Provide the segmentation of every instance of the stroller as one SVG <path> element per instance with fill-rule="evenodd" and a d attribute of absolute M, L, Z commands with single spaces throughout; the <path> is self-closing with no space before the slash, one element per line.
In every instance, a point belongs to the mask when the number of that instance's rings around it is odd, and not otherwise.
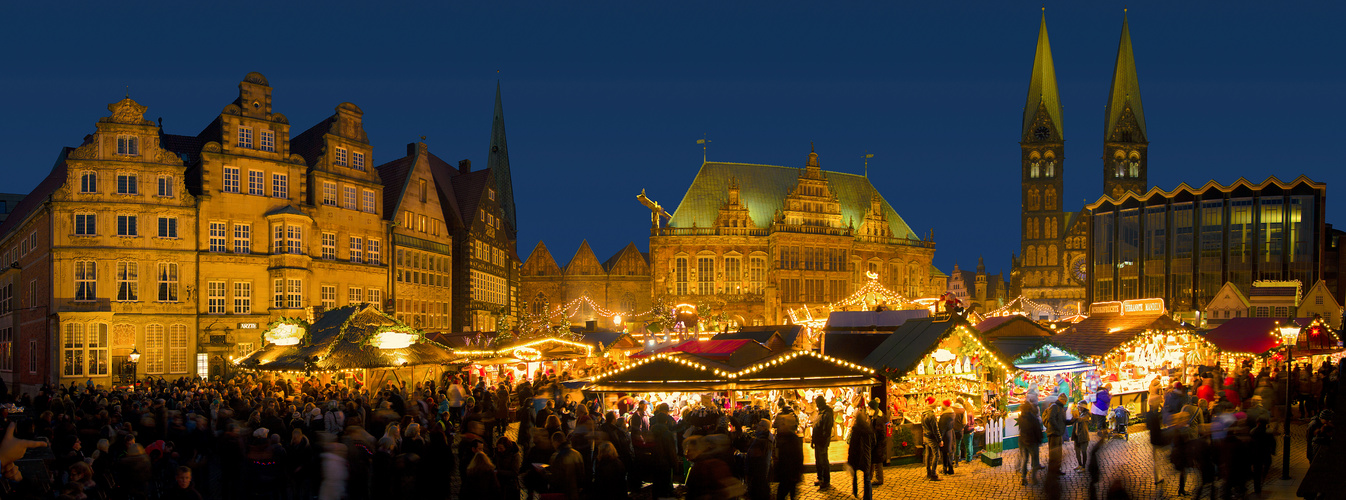
<path fill-rule="evenodd" d="M 1108 426 L 1111 431 L 1110 433 L 1112 438 L 1121 438 L 1125 440 L 1129 440 L 1128 427 L 1130 413 L 1125 406 L 1117 406 L 1110 411 L 1108 417 Z"/>

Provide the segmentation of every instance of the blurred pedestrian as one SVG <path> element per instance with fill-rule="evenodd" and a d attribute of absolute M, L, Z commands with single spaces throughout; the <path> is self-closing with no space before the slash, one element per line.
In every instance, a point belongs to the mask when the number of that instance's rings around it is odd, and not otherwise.
<path fill-rule="evenodd" d="M 830 490 L 830 462 L 828 454 L 833 430 L 835 423 L 832 408 L 827 404 L 825 399 L 821 394 L 815 397 L 815 403 L 817 411 L 812 430 L 811 443 L 814 450 L 815 468 L 817 479 L 814 486 L 819 486 L 820 491 Z"/>

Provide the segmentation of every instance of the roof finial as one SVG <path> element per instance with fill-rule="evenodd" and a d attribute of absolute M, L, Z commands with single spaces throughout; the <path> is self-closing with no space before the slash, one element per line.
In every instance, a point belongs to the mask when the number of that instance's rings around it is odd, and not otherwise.
<path fill-rule="evenodd" d="M 420 138 L 420 139 L 423 143 L 425 141 L 427 137 L 425 135 L 421 135 Z"/>
<path fill-rule="evenodd" d="M 811 153 L 815 152 L 814 143 L 813 141 L 810 141 Z"/>
<path fill-rule="evenodd" d="M 1045 1 L 1042 5 L 1042 10 L 1045 14 Z"/>
<path fill-rule="evenodd" d="M 126 86 L 126 91 L 125 98 L 128 99 L 129 99 L 129 85 Z"/>
<path fill-rule="evenodd" d="M 705 133 L 703 133 L 703 139 L 697 140 L 697 143 L 703 145 L 703 163 L 707 163 L 707 148 L 708 144 L 713 142 L 707 138 Z"/>

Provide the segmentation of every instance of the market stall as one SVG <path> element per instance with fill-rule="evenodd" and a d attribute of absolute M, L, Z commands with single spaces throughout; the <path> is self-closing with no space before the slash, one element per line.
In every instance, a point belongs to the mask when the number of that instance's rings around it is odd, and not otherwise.
<path fill-rule="evenodd" d="M 972 422 L 998 420 L 1003 413 L 1002 392 L 1004 378 L 1011 368 L 995 350 L 987 346 L 978 331 L 962 317 L 945 313 L 926 318 L 908 320 L 870 353 L 860 365 L 880 371 L 887 379 L 886 392 L 890 413 L 894 423 L 902 428 L 894 432 L 913 436 L 913 449 L 924 444 L 920 442 L 919 422 L 922 413 L 929 408 L 927 400 L 960 402 Z"/>
<path fill-rule="evenodd" d="M 281 318 L 270 323 L 263 335 L 263 347 L 235 361 L 240 368 L 268 376 L 303 379 L 316 378 L 322 383 L 338 380 L 379 388 L 386 381 L 405 382 L 409 385 L 438 379 L 444 364 L 456 358 L 449 349 L 424 337 L 421 332 L 402 323 L 368 304 L 337 307 L 319 315 L 311 322 L 302 318 Z"/>
<path fill-rule="evenodd" d="M 591 371 L 597 371 L 604 363 L 602 355 L 594 344 L 550 336 L 522 339 L 503 345 L 492 345 L 487 348 L 454 350 L 474 384 L 478 377 L 484 377 L 489 385 L 504 380 L 532 380 L 540 373 L 544 375 L 569 373 L 573 377 L 582 376 Z"/>
<path fill-rule="evenodd" d="M 1086 399 L 1103 384 L 1111 385 L 1111 406 L 1126 405 L 1132 416 L 1138 416 L 1151 384 L 1157 378 L 1162 386 L 1177 380 L 1189 380 L 1204 366 L 1212 366 L 1218 362 L 1218 349 L 1186 325 L 1176 321 L 1168 315 L 1162 299 L 1139 299 L 1130 301 L 1097 303 L 1090 305 L 1090 316 L 1052 338 L 1055 344 L 1083 357 L 1085 361 L 1100 367 L 1096 374 L 1087 374 L 1081 382 Z"/>
<path fill-rule="evenodd" d="M 1066 394 L 1069 401 L 1081 401 L 1085 395 L 1082 391 L 1083 382 L 1097 370 L 1096 366 L 1084 361 L 1081 356 L 1053 342 L 1050 337 L 1038 336 L 1003 336 L 989 339 L 990 344 L 1007 359 L 1012 359 L 1013 368 L 1006 377 L 1004 392 L 1006 396 L 1006 420 L 1003 424 L 1003 450 L 1016 449 L 1019 433 L 1016 421 L 1023 405 L 1037 404 L 1040 413 L 1062 393 Z"/>

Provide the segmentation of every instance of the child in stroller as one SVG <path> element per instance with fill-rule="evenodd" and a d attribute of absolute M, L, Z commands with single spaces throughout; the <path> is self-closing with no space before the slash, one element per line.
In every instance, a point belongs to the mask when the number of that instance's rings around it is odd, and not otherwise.
<path fill-rule="evenodd" d="M 1129 435 L 1127 430 L 1129 419 L 1129 412 L 1124 405 L 1119 405 L 1110 411 L 1108 417 L 1108 426 L 1111 431 L 1111 437 L 1119 437 L 1125 440 L 1129 440 Z"/>

